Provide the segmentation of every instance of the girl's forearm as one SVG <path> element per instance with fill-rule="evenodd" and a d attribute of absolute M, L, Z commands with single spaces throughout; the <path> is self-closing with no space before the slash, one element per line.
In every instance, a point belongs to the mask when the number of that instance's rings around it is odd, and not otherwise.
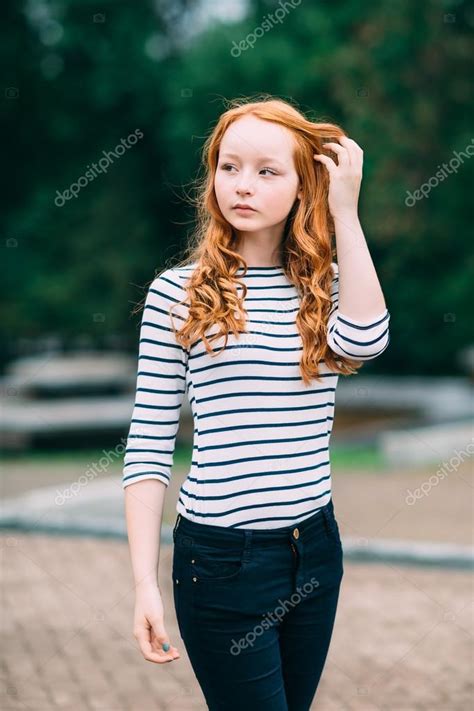
<path fill-rule="evenodd" d="M 340 312 L 350 318 L 369 321 L 383 312 L 386 307 L 384 296 L 381 287 L 357 213 L 355 212 L 334 217 L 336 240 L 337 261 L 339 269 L 339 308 Z"/>
<path fill-rule="evenodd" d="M 155 479 L 147 479 L 125 487 L 125 513 L 131 561 L 135 584 L 136 588 L 151 586 L 155 588 L 158 584 L 158 571 L 162 517 L 167 485 Z"/>

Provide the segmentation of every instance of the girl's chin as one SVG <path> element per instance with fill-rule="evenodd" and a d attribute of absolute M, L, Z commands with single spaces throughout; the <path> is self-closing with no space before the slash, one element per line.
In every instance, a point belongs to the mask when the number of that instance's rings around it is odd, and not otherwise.
<path fill-rule="evenodd" d="M 233 211 L 231 215 L 227 216 L 228 222 L 233 226 L 237 226 L 239 229 L 243 227 L 244 229 L 246 224 L 250 224 L 254 225 L 257 220 L 257 212 L 250 212 L 247 214 L 241 212 L 239 213 Z"/>

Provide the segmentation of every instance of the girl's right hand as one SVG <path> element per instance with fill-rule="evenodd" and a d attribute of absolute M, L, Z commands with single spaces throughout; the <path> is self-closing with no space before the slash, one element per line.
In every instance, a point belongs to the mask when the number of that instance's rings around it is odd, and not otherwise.
<path fill-rule="evenodd" d="M 171 645 L 164 624 L 164 612 L 160 590 L 158 585 L 137 586 L 135 605 L 133 634 L 139 644 L 140 649 L 145 659 L 152 662 L 159 663 L 169 662 L 181 658 L 177 648 Z M 169 644 L 169 650 L 164 652 L 163 645 Z"/>

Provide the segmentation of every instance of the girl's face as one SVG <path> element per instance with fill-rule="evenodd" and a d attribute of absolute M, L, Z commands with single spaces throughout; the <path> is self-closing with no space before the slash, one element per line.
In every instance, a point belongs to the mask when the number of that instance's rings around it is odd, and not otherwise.
<path fill-rule="evenodd" d="M 249 115 L 237 119 L 225 132 L 221 141 L 214 185 L 218 205 L 224 217 L 232 226 L 237 234 L 250 232 L 275 237 L 282 237 L 287 216 L 297 197 L 301 198 L 299 179 L 295 169 L 293 158 L 294 142 L 289 130 L 277 124 Z M 239 209 L 235 206 L 239 203 L 247 205 L 252 209 Z"/>

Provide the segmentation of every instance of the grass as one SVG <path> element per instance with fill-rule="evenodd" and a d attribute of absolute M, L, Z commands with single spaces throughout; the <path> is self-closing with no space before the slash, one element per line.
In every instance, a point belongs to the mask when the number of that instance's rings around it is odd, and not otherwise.
<path fill-rule="evenodd" d="M 331 459 L 332 467 L 339 471 L 344 469 L 353 470 L 378 471 L 383 470 L 386 466 L 386 462 L 382 452 L 374 447 L 361 446 L 345 447 L 332 447 L 331 452 Z"/>
<path fill-rule="evenodd" d="M 92 462 L 97 461 L 109 450 L 113 451 L 113 447 L 105 447 L 101 449 L 96 448 L 86 449 L 45 449 L 13 453 L 9 452 L 3 453 L 3 461 L 5 465 L 11 462 L 19 462 L 32 465 L 36 463 L 42 465 L 46 462 L 54 463 L 69 462 Z M 376 448 L 363 445 L 349 447 L 331 446 L 331 465 L 339 471 L 346 469 L 372 471 L 384 469 L 385 465 L 383 455 Z M 192 453 L 192 446 L 176 446 L 174 457 L 174 468 L 187 469 L 190 465 Z M 122 462 L 122 456 L 116 456 L 113 466 L 121 470 Z"/>

